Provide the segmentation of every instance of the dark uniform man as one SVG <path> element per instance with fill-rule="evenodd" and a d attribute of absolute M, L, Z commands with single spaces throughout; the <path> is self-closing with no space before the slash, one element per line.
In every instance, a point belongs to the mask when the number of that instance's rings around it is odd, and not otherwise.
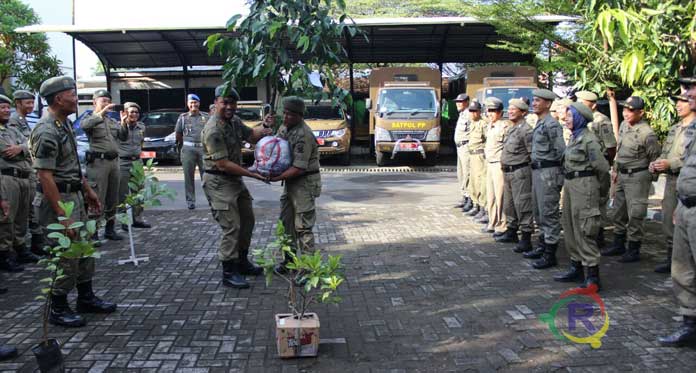
<path fill-rule="evenodd" d="M 475 216 L 485 209 L 487 200 L 486 185 L 486 178 L 487 170 L 484 152 L 488 128 L 488 124 L 481 116 L 481 104 L 477 101 L 473 101 L 469 106 L 469 125 L 470 129 L 468 146 L 469 156 L 469 162 L 470 180 L 468 188 L 469 195 L 472 200 L 473 208 L 466 213 L 466 215 Z"/>
<path fill-rule="evenodd" d="M 185 197 L 189 209 L 195 209 L 195 185 L 194 176 L 196 167 L 198 167 L 202 180 L 204 169 L 204 156 L 201 139 L 201 132 L 209 119 L 209 115 L 200 111 L 200 100 L 198 96 L 194 94 L 189 94 L 187 98 L 187 104 L 190 112 L 181 114 L 177 121 L 175 128 L 177 143 L 182 144 L 181 156 L 181 160 L 184 173 L 185 191 Z"/>
<path fill-rule="evenodd" d="M 696 119 L 696 114 L 690 110 L 688 99 L 685 95 L 679 95 L 674 97 L 676 104 L 677 113 L 681 120 L 672 126 L 662 147 L 662 152 L 661 157 L 650 164 L 649 169 L 651 173 L 662 173 L 666 174 L 666 180 L 662 204 L 662 228 L 666 239 L 667 253 L 667 260 L 655 268 L 655 272 L 660 273 L 669 273 L 671 269 L 671 263 L 674 226 L 673 221 L 673 214 L 677 205 L 676 182 L 683 164 L 681 159 L 684 153 L 685 149 L 684 145 L 687 139 L 686 133 L 688 128 Z"/>
<path fill-rule="evenodd" d="M 27 232 L 28 218 L 28 213 L 31 207 L 29 178 L 32 172 L 30 155 L 26 145 L 27 139 L 21 134 L 17 128 L 9 126 L 10 108 L 11 100 L 4 95 L 0 95 L 0 145 L 0 181 L 2 192 L 2 196 L 9 204 L 9 212 L 0 219 L 0 269 L 11 272 L 18 272 L 24 269 L 19 263 L 30 263 L 38 261 L 38 257 L 28 250 L 24 241 Z"/>
<path fill-rule="evenodd" d="M 501 158 L 501 163 L 504 176 L 504 195 L 503 199 L 507 225 L 507 229 L 503 235 L 496 237 L 496 242 L 518 242 L 517 229 L 521 231 L 522 239 L 513 251 L 518 253 L 531 251 L 531 237 L 533 230 L 533 217 L 532 186 L 530 161 L 532 134 L 532 129 L 525 120 L 525 116 L 528 110 L 528 105 L 520 99 L 513 99 L 509 101 L 508 110 L 509 118 L 513 125 L 508 131 Z"/>
<path fill-rule="evenodd" d="M 462 198 L 460 203 L 454 206 L 466 212 L 474 208 L 468 193 L 469 173 L 469 155 L 468 146 L 470 129 L 468 114 L 469 96 L 465 94 L 460 94 L 454 99 L 458 113 L 458 118 L 454 133 L 454 141 L 457 151 L 457 177 Z"/>
<path fill-rule="evenodd" d="M 126 196 L 132 192 L 128 185 L 131 176 L 130 172 L 134 162 L 142 162 L 140 156 L 144 139 L 145 125 L 139 121 L 141 109 L 139 105 L 133 102 L 128 102 L 123 105 L 127 115 L 125 122 L 127 133 L 125 140 L 119 141 L 119 166 L 120 172 L 119 181 L 119 205 L 125 201 Z M 137 228 L 151 228 L 150 224 L 144 222 L 141 218 L 142 208 L 138 208 L 133 210 L 133 222 L 132 227 Z M 127 232 L 128 226 L 124 224 L 121 228 Z"/>
<path fill-rule="evenodd" d="M 62 76 L 51 78 L 43 82 L 40 88 L 40 94 L 45 98 L 49 108 L 39 121 L 31 134 L 31 144 L 34 167 L 37 171 L 39 184 L 34 203 L 38 210 L 39 224 L 43 227 L 58 222 L 57 217 L 65 214 L 58 204 L 59 201 L 75 203 L 73 214 L 64 224 L 87 220 L 85 201 L 98 213 L 101 209 L 99 198 L 82 174 L 79 163 L 75 138 L 72 129 L 72 123 L 67 117 L 77 109 L 77 96 L 75 82 L 71 77 Z M 78 290 L 77 311 L 81 313 L 113 313 L 116 309 L 117 305 L 100 299 L 92 291 L 92 280 L 95 268 L 95 258 L 90 257 L 77 259 L 62 258 L 59 263 L 65 277 L 58 279 L 53 287 L 49 320 L 53 324 L 75 327 L 86 325 L 85 320 L 68 306 L 67 295 L 75 286 Z"/>
<path fill-rule="evenodd" d="M 284 116 L 284 121 L 278 132 L 278 137 L 286 139 L 290 146 L 293 157 L 293 161 L 291 167 L 280 175 L 272 178 L 271 181 L 284 181 L 284 191 L 280 199 L 281 205 L 281 211 L 280 218 L 301 253 L 313 254 L 315 250 L 315 242 L 312 230 L 316 220 L 315 199 L 319 197 L 321 190 L 321 178 L 319 172 L 319 160 L 318 145 L 311 129 L 303 120 L 305 105 L 303 100 L 297 97 L 287 97 L 283 100 Z"/>
<path fill-rule="evenodd" d="M 595 286 L 598 291 L 600 286 L 599 273 L 599 260 L 601 255 L 596 243 L 596 235 L 601 224 L 599 176 L 609 172 L 609 164 L 604 156 L 604 152 L 596 135 L 587 129 L 594 119 L 591 109 L 582 103 L 576 102 L 568 106 L 565 118 L 566 127 L 572 132 L 565 152 L 564 161 L 565 182 L 563 189 L 563 209 L 562 218 L 565 246 L 570 258 L 570 267 L 568 271 L 553 278 L 561 282 L 584 282 L 583 287 Z M 582 267 L 587 268 L 587 278 Z"/>
<path fill-rule="evenodd" d="M 648 170 L 649 164 L 659 156 L 661 150 L 657 138 L 649 124 L 643 119 L 644 113 L 644 102 L 642 98 L 633 96 L 620 103 L 623 107 L 623 115 L 624 121 L 620 127 L 615 166 L 612 176 L 616 185 L 616 193 L 614 201 L 614 243 L 612 247 L 602 252 L 602 256 L 613 256 L 622 255 L 620 262 L 634 262 L 640 260 L 640 249 L 644 231 L 644 220 L 646 216 L 648 199 L 653 176 Z M 628 251 L 624 247 L 628 240 Z"/>
<path fill-rule="evenodd" d="M 124 239 L 115 230 L 115 215 L 120 184 L 119 178 L 120 174 L 118 154 L 119 142 L 125 140 L 128 132 L 123 123 L 126 114 L 121 112 L 121 125 L 106 115 L 115 106 L 111 102 L 111 94 L 106 90 L 97 90 L 93 95 L 94 111 L 83 118 L 80 125 L 89 139 L 89 150 L 86 155 L 87 161 L 87 177 L 92 187 L 97 193 L 104 210 L 104 216 L 106 220 L 105 238 L 112 240 L 120 240 Z"/>
<path fill-rule="evenodd" d="M 556 252 L 561 231 L 559 206 L 560 196 L 560 191 L 563 185 L 562 158 L 565 151 L 565 143 L 563 137 L 563 130 L 559 123 L 549 114 L 549 110 L 556 96 L 553 92 L 545 89 L 535 89 L 533 93 L 533 109 L 539 118 L 533 133 L 532 151 L 531 158 L 533 194 L 534 198 L 536 220 L 543 238 L 540 242 L 543 250 L 542 258 L 533 262 L 533 267 L 537 269 L 545 269 L 556 265 Z"/>
<path fill-rule="evenodd" d="M 34 96 L 31 92 L 24 90 L 18 90 L 13 93 L 16 111 L 10 117 L 9 125 L 17 128 L 24 136 L 27 140 L 26 146 L 27 154 L 30 154 L 28 140 L 30 137 L 31 129 L 25 116 L 34 111 Z M 29 228 L 31 235 L 31 252 L 37 255 L 44 255 L 42 239 L 42 230 L 38 223 L 38 217 L 35 216 L 34 209 L 30 209 L 29 214 Z M 30 178 L 30 200 L 32 202 L 36 191 L 37 179 L 35 171 L 32 168 Z"/>
<path fill-rule="evenodd" d="M 209 120 L 201 133 L 204 155 L 205 173 L 203 177 L 203 188 L 209 202 L 213 216 L 221 227 L 222 235 L 218 255 L 223 267 L 222 282 L 224 286 L 236 288 L 248 288 L 249 284 L 243 275 L 259 275 L 263 270 L 251 264 L 247 258 L 255 221 L 252 205 L 252 198 L 242 179 L 243 176 L 265 181 L 263 176 L 249 171 L 241 166 L 241 148 L 244 141 L 254 144 L 263 136 L 270 133 L 270 129 L 259 127 L 252 129 L 245 126 L 235 114 L 239 95 L 233 88 L 226 89 L 225 84 L 215 88 L 216 112 Z"/>
<path fill-rule="evenodd" d="M 696 204 L 696 135 L 696 123 L 692 123 L 687 130 L 688 141 L 685 145 L 686 149 L 682 158 L 683 164 L 677 182 L 677 194 L 679 202 L 674 214 L 675 224 L 671 271 L 674 290 L 680 308 L 679 312 L 683 317 L 682 326 L 673 334 L 659 338 L 660 345 L 671 347 L 696 344 Z M 695 77 L 679 79 L 681 83 L 689 88 L 686 94 L 692 112 L 696 112 L 696 76 Z"/>

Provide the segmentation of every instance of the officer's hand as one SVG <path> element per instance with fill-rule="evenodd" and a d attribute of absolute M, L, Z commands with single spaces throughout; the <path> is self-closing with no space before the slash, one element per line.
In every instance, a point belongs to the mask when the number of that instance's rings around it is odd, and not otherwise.
<path fill-rule="evenodd" d="M 670 164 L 668 160 L 664 159 L 659 159 L 651 163 L 651 167 L 656 171 L 658 172 L 662 172 L 666 171 L 670 168 Z"/>
<path fill-rule="evenodd" d="M 107 105 L 100 110 L 95 113 L 97 115 L 103 118 L 105 117 L 106 113 L 112 109 L 117 104 L 111 104 Z"/>
<path fill-rule="evenodd" d="M 22 147 L 18 145 L 8 145 L 2 152 L 3 157 L 8 158 L 13 158 L 15 157 L 22 152 Z"/>
<path fill-rule="evenodd" d="M 267 128 L 262 126 L 260 127 L 255 127 L 252 129 L 254 137 L 259 138 L 266 135 L 270 135 L 272 132 L 273 131 L 269 128 Z"/>
<path fill-rule="evenodd" d="M 85 198 L 89 207 L 91 213 L 97 215 L 101 214 L 101 211 L 102 207 L 98 197 L 94 190 L 90 189 L 89 189 L 85 195 Z"/>
<path fill-rule="evenodd" d="M 9 214 L 9 207 L 10 209 L 9 202 L 6 200 L 1 200 L 0 203 L 0 208 L 2 211 L 2 217 L 4 218 L 8 216 Z"/>
<path fill-rule="evenodd" d="M 280 175 L 270 178 L 271 183 L 272 182 L 275 182 L 282 181 L 282 179 Z"/>
<path fill-rule="evenodd" d="M 120 114 L 121 124 L 124 126 L 126 126 L 126 120 L 128 117 L 128 113 L 124 110 L 125 111 L 121 111 Z"/>

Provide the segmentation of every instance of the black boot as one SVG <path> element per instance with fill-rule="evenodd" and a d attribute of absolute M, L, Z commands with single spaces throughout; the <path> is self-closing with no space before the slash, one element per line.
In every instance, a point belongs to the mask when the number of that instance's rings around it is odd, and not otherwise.
<path fill-rule="evenodd" d="M 263 274 L 263 268 L 257 266 L 248 259 L 248 252 L 242 252 L 240 256 L 239 267 L 240 274 L 244 275 L 248 275 L 257 276 Z"/>
<path fill-rule="evenodd" d="M 456 208 L 462 208 L 467 204 L 468 198 L 469 197 L 462 197 L 461 201 L 453 207 Z"/>
<path fill-rule="evenodd" d="M 601 251 L 601 256 L 616 256 L 623 255 L 626 251 L 625 247 L 626 235 L 620 235 L 614 234 L 614 241 L 611 247 Z"/>
<path fill-rule="evenodd" d="M 225 286 L 240 289 L 245 289 L 250 287 L 244 276 L 240 273 L 239 269 L 239 265 L 238 261 L 234 260 L 230 260 L 222 262 L 223 268 L 222 284 Z"/>
<path fill-rule="evenodd" d="M 690 316 L 683 316 L 682 326 L 672 334 L 664 337 L 659 337 L 658 340 L 661 345 L 665 347 L 679 347 L 689 345 L 696 345 L 696 317 Z"/>
<path fill-rule="evenodd" d="M 476 221 L 479 219 L 481 219 L 485 214 L 486 213 L 485 208 L 480 207 L 478 213 L 471 218 L 475 221 Z"/>
<path fill-rule="evenodd" d="M 112 219 L 107 221 L 105 228 L 105 232 L 104 236 L 105 238 L 110 240 L 117 241 L 123 240 L 123 237 L 116 232 L 115 229 L 115 221 Z"/>
<path fill-rule="evenodd" d="M 19 264 L 18 264 L 11 252 L 7 251 L 3 251 L 5 252 L 0 252 L 0 270 L 16 273 L 17 272 L 22 272 L 25 268 Z"/>
<path fill-rule="evenodd" d="M 539 237 L 539 239 L 537 247 L 531 251 L 524 253 L 523 256 L 526 259 L 540 259 L 545 251 L 545 246 L 544 237 L 542 233 Z"/>
<path fill-rule="evenodd" d="M 516 253 L 526 253 L 531 251 L 532 250 L 531 239 L 531 232 L 522 232 L 521 237 L 522 235 L 521 239 L 513 250 Z"/>
<path fill-rule="evenodd" d="M 667 256 L 666 260 L 662 263 L 655 267 L 654 272 L 659 273 L 671 273 L 671 265 L 672 249 L 672 245 L 668 242 Z"/>
<path fill-rule="evenodd" d="M 141 220 L 137 220 L 133 222 L 132 227 L 135 228 L 140 228 L 147 229 L 151 228 L 151 225 Z"/>
<path fill-rule="evenodd" d="M 581 262 L 570 260 L 570 266 L 567 272 L 554 276 L 554 280 L 560 282 L 577 282 L 582 283 L 585 281 L 585 277 L 583 267 Z"/>
<path fill-rule="evenodd" d="M 472 202 L 471 198 L 467 197 L 467 201 L 466 202 L 463 206 L 462 208 L 462 212 L 466 212 L 471 210 L 474 206 L 473 201 Z"/>
<path fill-rule="evenodd" d="M 601 288 L 600 278 L 599 273 L 599 266 L 587 266 L 587 275 L 583 285 L 580 286 L 583 288 L 587 288 L 596 287 L 596 291 L 599 292 Z"/>
<path fill-rule="evenodd" d="M 626 253 L 622 255 L 622 257 L 618 261 L 624 263 L 636 262 L 640 260 L 640 252 L 641 242 L 637 241 L 628 241 L 628 249 Z"/>
<path fill-rule="evenodd" d="M 0 361 L 8 360 L 13 358 L 17 356 L 18 352 L 16 348 L 8 346 L 0 345 Z"/>
<path fill-rule="evenodd" d="M 92 282 L 91 281 L 83 283 L 77 285 L 78 294 L 77 303 L 77 312 L 82 313 L 113 313 L 117 308 L 117 304 L 102 300 L 95 295 L 92 289 Z"/>
<path fill-rule="evenodd" d="M 489 224 L 489 218 L 487 213 L 485 212 L 481 215 L 483 216 L 479 219 L 477 219 L 474 221 L 480 224 Z"/>
<path fill-rule="evenodd" d="M 41 258 L 38 256 L 29 251 L 26 247 L 27 246 L 20 246 L 22 247 L 17 247 L 16 246 L 15 251 L 17 254 L 17 262 L 23 264 L 33 263 L 37 263 Z"/>
<path fill-rule="evenodd" d="M 56 296 L 58 295 L 51 295 L 51 308 L 49 318 L 49 323 L 67 327 L 81 327 L 86 325 L 86 321 L 78 314 L 71 309 L 68 304 L 66 295 Z"/>
<path fill-rule="evenodd" d="M 515 243 L 519 242 L 519 240 L 516 229 L 512 229 L 508 228 L 503 234 L 497 237 L 495 237 L 495 241 L 497 242 L 504 243 Z"/>
<path fill-rule="evenodd" d="M 545 243 L 545 250 L 543 254 L 541 259 L 534 261 L 532 265 L 535 269 L 545 269 L 553 267 L 557 265 L 556 252 L 558 244 L 553 244 Z"/>
<path fill-rule="evenodd" d="M 30 251 L 34 254 L 40 257 L 44 257 L 47 253 L 44 250 L 44 246 L 45 246 L 43 238 L 43 236 L 39 234 L 32 234 L 31 239 L 31 246 Z"/>
<path fill-rule="evenodd" d="M 465 215 L 474 217 L 478 215 L 481 211 L 481 207 L 477 204 L 475 205 L 474 205 L 472 209 L 467 212 L 465 212 Z"/>
<path fill-rule="evenodd" d="M 605 240 L 605 232 L 604 228 L 600 228 L 595 240 L 596 240 L 596 243 L 599 249 L 602 250 L 604 249 L 606 245 Z"/>

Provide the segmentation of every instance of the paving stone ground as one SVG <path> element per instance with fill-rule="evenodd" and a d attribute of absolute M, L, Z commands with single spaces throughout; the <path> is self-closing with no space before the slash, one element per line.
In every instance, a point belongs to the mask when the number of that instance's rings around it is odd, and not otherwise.
<path fill-rule="evenodd" d="M 88 326 L 77 329 L 50 327 L 51 335 L 61 341 L 70 371 L 293 372 L 613 372 L 696 371 L 696 349 L 660 348 L 655 339 L 678 325 L 669 277 L 651 272 L 662 253 L 658 223 L 650 223 L 643 262 L 623 265 L 612 259 L 602 261 L 603 300 L 611 323 L 599 349 L 556 339 L 539 317 L 549 311 L 562 292 L 572 287 L 550 280 L 561 268 L 537 272 L 507 244 L 497 244 L 478 231 L 480 227 L 444 203 L 427 206 L 421 204 L 385 205 L 362 204 L 320 207 L 316 229 L 320 249 L 332 254 L 343 254 L 347 281 L 341 290 L 342 305 L 316 306 L 321 322 L 320 357 L 285 360 L 276 357 L 273 315 L 286 311 L 283 285 L 277 281 L 268 289 L 261 278 L 254 279 L 250 290 L 233 290 L 220 286 L 220 267 L 216 254 L 219 230 L 208 210 L 147 212 L 154 229 L 137 231 L 138 252 L 151 256 L 149 264 L 117 266 L 116 260 L 128 256 L 126 243 L 109 243 L 103 247 L 95 284 L 99 296 L 119 303 L 119 311 L 110 315 L 87 315 Z M 41 272 L 35 265 L 20 274 L 2 274 L 10 291 L 0 303 L 0 342 L 18 346 L 21 356 L 0 364 L 0 371 L 32 372 L 37 368 L 30 349 L 40 337 L 40 302 L 34 300 Z M 255 209 L 257 220 L 253 245 L 262 245 L 271 239 L 278 208 L 266 204 Z M 568 261 L 561 253 L 561 264 Z"/>

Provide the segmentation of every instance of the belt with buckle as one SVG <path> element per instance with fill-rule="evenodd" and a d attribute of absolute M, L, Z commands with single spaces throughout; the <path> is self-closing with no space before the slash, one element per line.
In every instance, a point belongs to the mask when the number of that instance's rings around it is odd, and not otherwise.
<path fill-rule="evenodd" d="M 628 169 L 626 168 L 619 168 L 619 172 L 623 174 L 632 174 L 648 170 L 648 167 L 639 167 L 637 168 Z"/>
<path fill-rule="evenodd" d="M 119 158 L 122 160 L 135 161 L 140 159 L 140 157 L 138 156 L 120 156 Z"/>
<path fill-rule="evenodd" d="M 550 161 L 542 160 L 540 161 L 535 161 L 531 162 L 531 168 L 534 169 L 538 169 L 556 167 L 560 167 L 562 162 L 558 161 Z"/>
<path fill-rule="evenodd" d="M 484 153 L 484 149 L 480 149 L 476 150 L 470 150 L 469 153 L 471 155 L 478 154 L 482 154 Z"/>
<path fill-rule="evenodd" d="M 183 145 L 185 146 L 196 147 L 202 147 L 202 143 L 200 142 L 183 141 Z"/>
<path fill-rule="evenodd" d="M 679 195 L 677 197 L 685 207 L 690 208 L 692 208 L 696 206 L 696 196 L 687 197 Z"/>
<path fill-rule="evenodd" d="M 502 169 L 504 173 L 514 172 L 514 171 L 528 166 L 530 164 L 527 162 L 521 164 L 508 166 L 504 165 L 501 166 Z"/>
<path fill-rule="evenodd" d="M 7 169 L 2 169 L 0 170 L 0 174 L 7 176 L 12 176 L 18 178 L 24 179 L 28 179 L 30 176 L 31 172 L 29 171 L 24 171 L 19 169 L 13 168 L 5 168 Z"/>
<path fill-rule="evenodd" d="M 69 183 L 64 183 L 56 182 L 56 184 L 57 188 L 60 193 L 74 193 L 81 192 L 82 190 L 82 184 L 81 182 Z M 37 192 L 43 193 L 43 189 L 41 184 L 39 183 L 38 183 L 36 188 Z"/>
<path fill-rule="evenodd" d="M 583 177 L 596 176 L 595 172 L 591 170 L 586 170 L 584 171 L 577 171 L 569 172 L 564 174 L 565 179 L 570 180 L 577 178 Z"/>
<path fill-rule="evenodd" d="M 89 151 L 89 156 L 94 159 L 100 159 L 113 160 L 117 158 L 119 154 L 115 153 L 112 153 L 108 152 L 104 153 L 105 152 L 99 152 Z"/>

